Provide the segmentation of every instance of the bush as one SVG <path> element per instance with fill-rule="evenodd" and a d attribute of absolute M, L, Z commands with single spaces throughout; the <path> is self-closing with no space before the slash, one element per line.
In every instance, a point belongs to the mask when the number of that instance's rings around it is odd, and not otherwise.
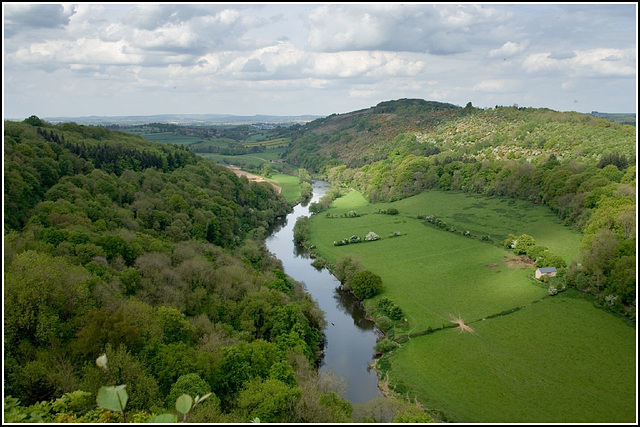
<path fill-rule="evenodd" d="M 392 208 L 391 208 L 387 210 L 387 214 L 390 215 L 398 215 L 399 213 L 398 209 Z"/>
<path fill-rule="evenodd" d="M 381 237 L 372 231 L 365 236 L 365 241 L 373 241 L 381 239 L 379 238 Z"/>
<path fill-rule="evenodd" d="M 386 338 L 376 343 L 375 347 L 375 351 L 378 353 L 385 353 L 393 350 L 397 348 L 397 344 L 394 342 Z"/>
<path fill-rule="evenodd" d="M 301 244 L 308 239 L 310 233 L 310 229 L 309 218 L 305 216 L 301 216 L 296 222 L 293 229 L 294 235 L 294 242 L 297 244 Z"/>
<path fill-rule="evenodd" d="M 384 316 L 381 316 L 376 319 L 376 323 L 378 327 L 381 331 L 386 332 L 393 327 L 393 322 L 389 317 L 382 315 Z"/>
<path fill-rule="evenodd" d="M 382 297 L 378 302 L 378 307 L 381 309 L 386 311 L 389 307 L 393 306 L 393 302 L 389 299 L 386 297 Z"/>
<path fill-rule="evenodd" d="M 352 279 L 349 283 L 349 285 L 356 297 L 361 301 L 373 297 L 382 291 L 382 280 L 380 276 L 368 270 L 363 270 L 354 275 Z"/>
<path fill-rule="evenodd" d="M 394 304 L 389 310 L 388 313 L 389 313 L 389 317 L 394 320 L 401 320 L 404 316 L 403 312 L 402 311 L 398 306 Z"/>

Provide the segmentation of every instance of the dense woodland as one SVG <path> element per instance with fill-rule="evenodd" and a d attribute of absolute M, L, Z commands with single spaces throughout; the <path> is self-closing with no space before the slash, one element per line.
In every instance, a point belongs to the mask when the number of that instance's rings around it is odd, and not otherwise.
<path fill-rule="evenodd" d="M 464 108 L 418 100 L 399 100 L 358 112 L 317 120 L 298 130 L 287 152 L 289 161 L 319 172 L 324 172 L 335 186 L 348 186 L 358 189 L 372 201 L 393 201 L 433 189 L 481 194 L 487 196 L 508 196 L 548 205 L 565 223 L 584 232 L 582 251 L 577 260 L 567 268 L 565 277 L 568 285 L 595 295 L 606 308 L 635 317 L 636 279 L 636 165 L 635 128 L 614 123 L 604 119 L 576 113 L 560 113 L 549 110 L 507 107 L 479 111 L 469 104 Z M 382 138 L 383 130 L 376 130 L 375 123 L 388 123 L 384 129 L 416 128 L 410 117 L 420 118 L 420 130 L 400 133 L 389 139 Z"/>
<path fill-rule="evenodd" d="M 387 405 L 385 421 L 412 414 L 382 401 L 354 407 L 339 395 L 341 383 L 329 375 L 319 375 L 315 368 L 322 351 L 323 314 L 298 283 L 283 274 L 280 262 L 269 254 L 262 244 L 267 231 L 290 207 L 269 185 L 254 184 L 180 147 L 148 142 L 130 134 L 70 123 L 53 126 L 33 116 L 21 123 L 5 122 L 4 351 L 5 421 L 122 422 L 125 415 L 96 407 L 96 394 L 102 386 L 127 385 L 127 420 L 142 422 L 161 412 L 175 411 L 174 403 L 180 394 L 200 395 L 214 393 L 190 414 L 189 422 L 246 422 L 255 418 L 271 422 L 330 422 L 379 419 L 380 408 Z M 96 365 L 96 359 L 106 353 L 108 371 Z"/>

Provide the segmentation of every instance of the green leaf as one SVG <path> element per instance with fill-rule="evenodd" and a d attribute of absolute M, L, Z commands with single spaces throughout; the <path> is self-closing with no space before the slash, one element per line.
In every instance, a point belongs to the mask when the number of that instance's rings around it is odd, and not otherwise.
<path fill-rule="evenodd" d="M 186 394 L 182 394 L 181 396 L 177 398 L 175 406 L 178 411 L 183 414 L 184 414 L 188 413 L 192 406 L 193 400 L 190 396 Z"/>
<path fill-rule="evenodd" d="M 128 399 L 128 394 L 124 389 L 126 385 L 115 386 L 110 387 L 102 386 L 98 392 L 97 397 L 97 402 L 98 406 L 107 409 L 118 412 L 122 412 L 126 406 Z"/>
<path fill-rule="evenodd" d="M 167 413 L 165 414 L 161 414 L 147 420 L 146 423 L 176 423 L 177 421 L 177 416 L 174 414 Z"/>

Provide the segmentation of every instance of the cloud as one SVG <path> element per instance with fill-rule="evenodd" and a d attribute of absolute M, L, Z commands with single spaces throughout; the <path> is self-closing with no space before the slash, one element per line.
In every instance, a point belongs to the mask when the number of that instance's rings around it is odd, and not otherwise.
<path fill-rule="evenodd" d="M 634 49 L 607 49 L 600 48 L 588 50 L 580 51 L 575 51 L 573 56 L 554 56 L 549 52 L 532 54 L 526 57 L 521 66 L 529 73 L 547 73 L 552 72 L 566 74 L 573 76 L 591 77 L 606 76 L 634 76 L 636 73 L 636 57 Z"/>
<path fill-rule="evenodd" d="M 489 57 L 510 57 L 515 55 L 521 52 L 525 49 L 528 44 L 528 40 L 522 43 L 518 43 L 508 41 L 508 42 L 504 43 L 500 48 L 489 51 Z"/>
<path fill-rule="evenodd" d="M 71 64 L 96 65 L 118 65 L 137 64 L 143 62 L 143 57 L 139 54 L 130 51 L 126 43 L 122 42 L 106 42 L 96 39 L 86 39 L 82 38 L 74 41 L 60 40 L 54 40 L 41 43 L 34 43 L 25 48 L 19 49 L 16 53 L 7 55 L 10 60 L 23 64 L 43 65 L 49 68 L 56 66 L 65 66 Z"/>
<path fill-rule="evenodd" d="M 245 64 L 242 69 L 243 72 L 266 72 L 267 70 L 265 66 L 261 63 L 259 59 L 253 58 L 248 60 L 247 60 Z"/>
<path fill-rule="evenodd" d="M 306 23 L 309 29 L 308 44 L 313 51 L 334 52 L 349 50 L 376 50 L 418 52 L 426 52 L 438 55 L 452 54 L 467 51 L 476 39 L 481 39 L 489 33 L 494 25 L 498 25 L 509 17 L 510 13 L 483 6 L 463 5 L 387 5 L 347 6 L 325 5 L 312 10 L 306 17 Z M 478 38 L 478 32 L 487 33 Z"/>
<path fill-rule="evenodd" d="M 75 8 L 68 5 L 44 4 L 36 4 L 32 5 L 26 4 L 12 4 L 4 6 L 4 17 L 5 33 L 9 38 L 17 33 L 26 29 L 49 28 L 61 28 L 69 24 L 70 18 L 75 12 Z"/>
<path fill-rule="evenodd" d="M 345 78 L 359 76 L 385 76 L 414 75 L 421 71 L 426 64 L 422 61 L 414 61 L 404 58 L 396 52 L 390 52 L 349 51 L 345 52 L 325 53 L 316 53 L 311 56 L 308 66 L 304 71 L 313 75 L 329 77 L 336 77 Z"/>
<path fill-rule="evenodd" d="M 62 5 L 48 4 L 37 4 L 33 5 L 25 4 L 12 4 L 6 6 L 4 16 L 5 24 L 26 26 L 30 27 L 51 28 L 61 27 L 68 24 L 70 16 L 74 14 L 74 8 Z"/>

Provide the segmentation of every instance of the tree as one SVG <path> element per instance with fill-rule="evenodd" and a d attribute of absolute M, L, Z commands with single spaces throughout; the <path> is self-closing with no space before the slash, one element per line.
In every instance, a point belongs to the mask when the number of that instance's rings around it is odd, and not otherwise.
<path fill-rule="evenodd" d="M 271 379 L 261 380 L 259 378 L 250 382 L 244 390 L 239 393 L 238 400 L 238 407 L 245 415 L 247 419 L 259 418 L 261 422 L 280 423 L 295 422 L 292 416 L 292 410 L 300 396 L 302 392 L 296 387 L 291 387 L 284 383 L 276 379 Z"/>
<path fill-rule="evenodd" d="M 338 259 L 332 271 L 335 277 L 344 285 L 348 283 L 354 275 L 363 269 L 362 262 L 360 258 L 354 255 L 348 254 Z"/>
<path fill-rule="evenodd" d="M 530 247 L 535 246 L 535 240 L 530 236 L 526 234 L 522 234 L 517 238 L 517 242 L 514 247 L 515 254 L 526 254 Z"/>
<path fill-rule="evenodd" d="M 197 396 L 201 397 L 211 392 L 211 386 L 196 373 L 192 373 L 180 376 L 172 386 L 170 391 L 166 399 L 166 404 L 168 408 L 172 408 L 175 404 L 177 398 L 183 394 L 187 394 L 193 398 Z M 213 396 L 208 398 L 212 401 L 218 400 Z"/>
<path fill-rule="evenodd" d="M 382 280 L 380 276 L 368 270 L 364 270 L 354 275 L 352 279 L 347 283 L 356 297 L 362 301 L 362 300 L 370 298 L 376 295 L 382 291 Z"/>

